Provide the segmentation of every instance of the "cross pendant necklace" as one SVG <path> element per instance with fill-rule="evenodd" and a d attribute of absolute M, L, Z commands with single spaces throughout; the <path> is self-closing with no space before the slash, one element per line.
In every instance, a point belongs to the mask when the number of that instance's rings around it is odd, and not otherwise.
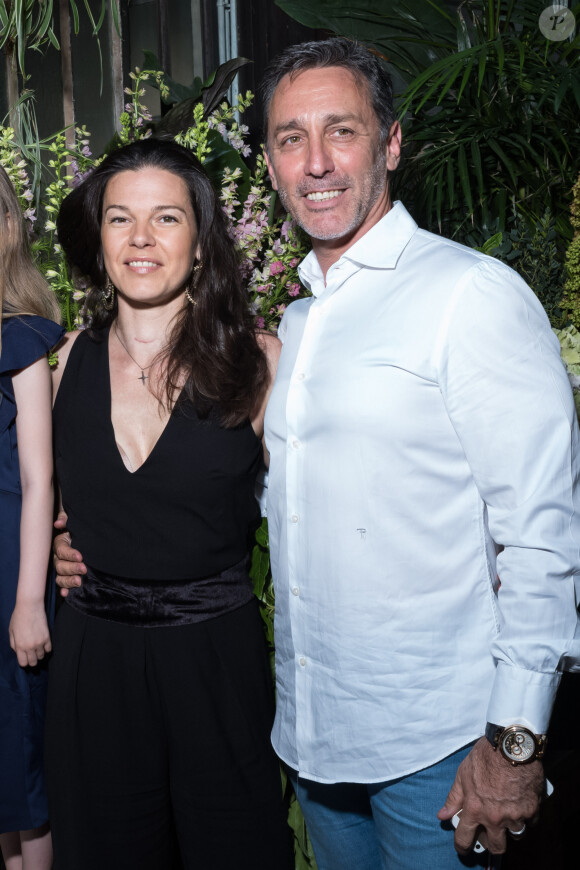
<path fill-rule="evenodd" d="M 153 363 L 151 363 L 147 366 L 143 367 L 136 361 L 122 340 L 117 330 L 116 321 L 114 327 L 115 334 L 119 342 L 127 354 L 130 358 L 141 371 L 141 376 L 136 379 L 141 381 L 144 387 L 146 381 L 150 377 L 144 373 L 151 367 Z"/>

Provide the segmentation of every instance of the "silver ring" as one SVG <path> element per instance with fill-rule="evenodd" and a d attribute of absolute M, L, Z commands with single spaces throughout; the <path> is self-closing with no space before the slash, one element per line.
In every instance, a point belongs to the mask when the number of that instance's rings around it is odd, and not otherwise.
<path fill-rule="evenodd" d="M 526 825 L 525 823 L 519 831 L 512 831 L 511 829 L 507 829 L 509 834 L 513 837 L 515 838 L 519 837 L 523 835 L 526 829 Z"/>

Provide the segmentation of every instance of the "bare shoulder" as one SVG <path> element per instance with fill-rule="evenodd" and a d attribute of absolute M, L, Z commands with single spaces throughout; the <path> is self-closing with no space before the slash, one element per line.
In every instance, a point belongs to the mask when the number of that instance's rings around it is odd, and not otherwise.
<path fill-rule="evenodd" d="M 260 347 L 264 353 L 268 361 L 269 367 L 275 373 L 282 348 L 282 344 L 276 335 L 272 334 L 272 333 L 261 330 L 257 332 L 257 340 Z"/>
<path fill-rule="evenodd" d="M 57 357 L 57 364 L 52 368 L 53 388 L 53 395 L 55 397 L 72 348 L 81 331 L 78 330 L 66 333 L 61 342 L 56 349 Z"/>

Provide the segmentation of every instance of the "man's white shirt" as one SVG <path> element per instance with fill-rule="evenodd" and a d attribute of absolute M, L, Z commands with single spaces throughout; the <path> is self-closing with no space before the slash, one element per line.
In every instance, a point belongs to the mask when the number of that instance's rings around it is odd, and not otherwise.
<path fill-rule="evenodd" d="M 525 724 L 538 734 L 546 730 L 560 672 L 580 659 L 580 634 L 575 604 L 580 598 L 580 539 L 578 430 L 572 395 L 556 341 L 539 301 L 516 273 L 493 259 L 417 228 L 400 202 L 329 269 L 325 283 L 313 252 L 302 263 L 300 277 L 315 295 L 290 305 L 278 331 L 284 346 L 266 416 L 266 443 L 271 455 L 268 498 L 269 533 L 275 589 L 277 709 L 272 741 L 278 754 L 305 777 L 322 782 L 380 782 L 405 775 L 436 762 L 483 734 L 486 720 L 499 724 Z"/>

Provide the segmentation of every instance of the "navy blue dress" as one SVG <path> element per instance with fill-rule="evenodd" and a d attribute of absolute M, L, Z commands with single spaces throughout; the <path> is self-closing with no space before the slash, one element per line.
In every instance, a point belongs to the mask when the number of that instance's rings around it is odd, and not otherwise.
<path fill-rule="evenodd" d="M 42 754 L 47 672 L 46 663 L 33 668 L 21 669 L 9 644 L 8 628 L 15 602 L 19 565 L 19 536 L 21 505 L 21 492 L 15 421 L 17 412 L 12 382 L 12 373 L 33 364 L 58 343 L 64 331 L 58 324 L 38 316 L 22 316 L 3 319 L 0 358 L 0 833 L 36 828 L 46 822 L 48 816 L 45 793 Z M 53 605 L 54 595 L 51 585 L 47 584 L 51 594 Z"/>

